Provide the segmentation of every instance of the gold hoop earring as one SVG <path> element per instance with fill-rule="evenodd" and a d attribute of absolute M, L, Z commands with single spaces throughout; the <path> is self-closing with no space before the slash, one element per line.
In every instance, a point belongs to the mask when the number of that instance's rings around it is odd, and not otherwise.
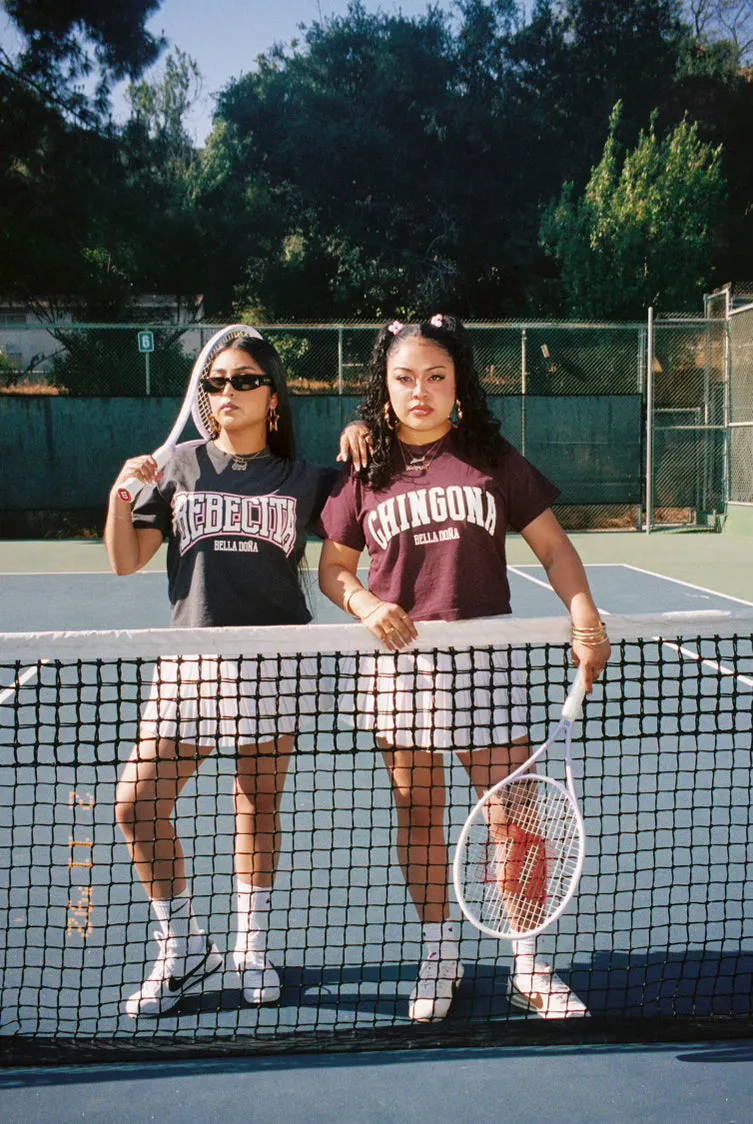
<path fill-rule="evenodd" d="M 267 418 L 268 428 L 270 432 L 276 432 L 278 429 L 280 416 L 276 406 L 271 406 L 268 412 Z"/>
<path fill-rule="evenodd" d="M 459 427 L 463 419 L 463 413 L 461 404 L 459 400 L 456 400 L 454 409 L 455 409 L 457 419 L 454 423 L 450 418 L 452 426 L 455 428 Z"/>
<path fill-rule="evenodd" d="M 384 404 L 383 415 L 386 426 L 391 431 L 395 431 L 397 424 L 397 420 L 391 412 L 391 404 L 389 400 Z"/>

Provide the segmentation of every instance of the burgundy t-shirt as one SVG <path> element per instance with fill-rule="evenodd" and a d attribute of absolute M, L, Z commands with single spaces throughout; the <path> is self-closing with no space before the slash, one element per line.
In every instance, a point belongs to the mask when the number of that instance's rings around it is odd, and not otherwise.
<path fill-rule="evenodd" d="M 509 528 L 520 532 L 555 501 L 560 491 L 505 440 L 499 465 L 487 466 L 461 455 L 452 434 L 448 435 L 425 473 L 407 472 L 399 448 L 395 460 L 396 474 L 387 488 L 375 492 L 350 470 L 344 470 L 322 512 L 322 522 L 328 539 L 358 551 L 367 548 L 370 556 L 369 589 L 381 599 L 398 604 L 416 620 L 457 620 L 511 613 L 504 538 Z"/>

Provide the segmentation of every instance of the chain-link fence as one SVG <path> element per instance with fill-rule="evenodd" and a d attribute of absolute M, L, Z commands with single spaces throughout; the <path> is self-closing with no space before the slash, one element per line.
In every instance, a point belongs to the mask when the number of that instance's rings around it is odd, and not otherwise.
<path fill-rule="evenodd" d="M 644 528 L 672 524 L 713 525 L 725 502 L 728 407 L 728 308 L 717 296 L 708 299 L 706 319 L 655 321 L 650 342 L 647 324 L 584 324 L 552 322 L 469 323 L 479 371 L 505 434 L 564 489 L 559 516 L 569 528 Z M 0 322 L 0 388 L 7 394 L 65 395 L 66 399 L 91 397 L 154 398 L 182 396 L 195 354 L 220 325 L 43 325 Z M 379 324 L 261 325 L 262 333 L 276 346 L 288 370 L 291 391 L 295 396 L 350 395 L 356 405 Z M 747 445 L 747 487 L 750 494 L 751 429 L 741 426 L 735 440 Z M 744 317 L 737 313 L 739 348 L 744 351 Z M 733 421 L 753 421 L 753 407 L 739 417 L 740 405 Z M 654 393 L 651 415 L 645 413 L 650 389 Z M 651 464 L 651 488 L 647 488 L 646 465 Z M 651 388 L 646 367 L 651 354 Z"/>
<path fill-rule="evenodd" d="M 648 439 L 652 441 L 652 496 L 647 518 L 652 526 L 686 523 L 703 526 L 714 525 L 724 509 L 725 492 L 726 418 L 728 387 L 726 356 L 727 324 L 721 320 L 696 321 L 678 320 L 657 322 L 654 327 L 652 354 L 653 406 L 648 428 Z"/>
<path fill-rule="evenodd" d="M 729 414 L 729 501 L 737 503 L 753 504 L 753 304 L 735 310 L 731 313 L 729 339 L 731 362 L 731 386 Z"/>
<path fill-rule="evenodd" d="M 206 341 L 221 325 L 209 324 L 145 328 L 139 325 L 98 325 L 54 326 L 0 323 L 0 386 L 18 391 L 63 393 L 74 396 L 182 396 L 193 359 Z M 547 323 L 527 324 L 478 324 L 469 325 L 478 365 L 490 395 L 550 395 L 634 394 L 640 390 L 645 347 L 644 326 Z M 275 345 L 288 371 L 291 391 L 298 394 L 360 394 L 378 325 L 361 323 L 337 325 L 261 325 L 262 333 Z M 149 350 L 140 350 L 144 336 L 149 336 Z"/>

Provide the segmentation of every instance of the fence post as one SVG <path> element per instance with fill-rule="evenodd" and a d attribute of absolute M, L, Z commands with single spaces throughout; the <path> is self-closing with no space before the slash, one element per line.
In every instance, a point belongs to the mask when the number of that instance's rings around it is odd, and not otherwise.
<path fill-rule="evenodd" d="M 342 326 L 338 326 L 338 394 L 341 398 L 343 394 L 343 387 L 344 383 L 343 376 L 343 330 Z"/>
<path fill-rule="evenodd" d="M 653 359 L 654 345 L 654 310 L 651 306 L 648 311 L 646 357 L 646 525 L 645 530 L 647 534 L 651 534 L 653 515 L 653 441 L 654 381 Z"/>
<path fill-rule="evenodd" d="M 527 329 L 522 327 L 521 334 L 521 451 L 522 455 L 526 455 L 526 405 L 527 383 Z"/>

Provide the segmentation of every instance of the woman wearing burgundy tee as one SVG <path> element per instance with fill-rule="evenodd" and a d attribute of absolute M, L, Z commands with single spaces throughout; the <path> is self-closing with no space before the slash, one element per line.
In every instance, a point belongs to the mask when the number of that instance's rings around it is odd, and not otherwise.
<path fill-rule="evenodd" d="M 391 322 L 378 334 L 361 413 L 371 432 L 372 456 L 364 470 L 344 473 L 321 514 L 327 538 L 320 561 L 320 586 L 331 600 L 362 621 L 392 654 L 377 657 L 370 724 L 375 727 L 392 783 L 398 818 L 398 854 L 423 927 L 425 951 L 408 1009 L 413 1020 L 433 1021 L 445 1018 L 463 973 L 455 928 L 449 919 L 447 846 L 444 832 L 445 786 L 441 750 L 454 750 L 480 795 L 529 757 L 524 714 L 524 676 L 515 667 L 506 672 L 506 652 L 495 652 L 486 668 L 452 669 L 448 657 L 394 655 L 417 638 L 415 621 L 472 619 L 511 613 L 504 540 L 508 527 L 520 532 L 544 567 L 553 588 L 570 611 L 574 628 L 588 631 L 588 643 L 573 639 L 573 659 L 583 668 L 588 691 L 608 660 L 610 647 L 578 555 L 549 508 L 559 491 L 501 436 L 476 374 L 470 340 L 459 320 L 439 314 L 417 326 Z M 514 966 L 509 985 L 511 1002 L 548 1019 L 587 1015 L 584 1004 L 536 953 L 533 938 L 514 941 Z M 370 553 L 368 592 L 355 576 L 363 548 Z M 490 697 L 489 710 L 479 714 L 478 699 Z M 474 710 L 474 727 L 462 721 Z"/>

